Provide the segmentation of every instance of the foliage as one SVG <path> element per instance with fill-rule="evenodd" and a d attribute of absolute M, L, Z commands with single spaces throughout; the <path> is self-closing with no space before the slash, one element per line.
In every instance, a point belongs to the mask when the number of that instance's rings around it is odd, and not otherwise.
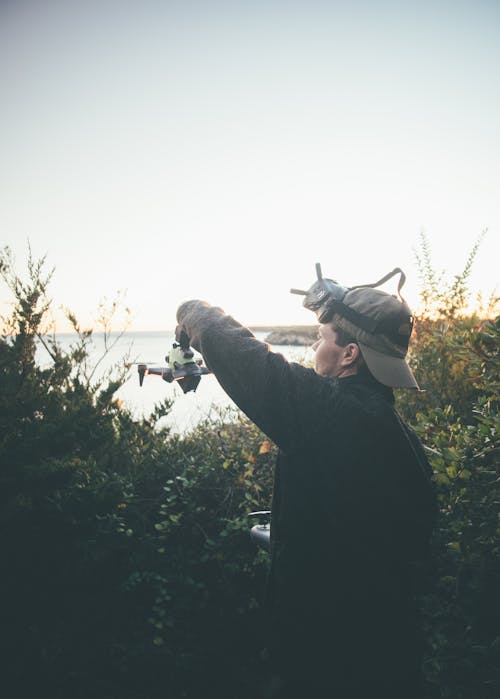
<path fill-rule="evenodd" d="M 468 282 L 474 262 L 487 231 L 485 229 L 476 240 L 467 258 L 462 272 L 453 276 L 453 281 L 447 281 L 443 272 L 437 273 L 432 263 L 430 245 L 423 231 L 420 235 L 420 251 L 414 251 L 421 282 L 422 316 L 427 317 L 435 317 L 448 318 L 452 320 L 459 316 L 467 315 L 467 307 L 469 299 Z"/>
<path fill-rule="evenodd" d="M 0 273 L 14 296 L 14 305 L 0 341 L 0 541 L 5 559 L 0 585 L 2 685 L 10 698 L 147 699 L 261 696 L 266 670 L 258 654 L 265 641 L 265 621 L 261 603 L 267 574 L 267 554 L 251 545 L 248 512 L 269 507 L 275 449 L 257 429 L 238 413 L 207 422 L 181 438 L 156 424 L 171 407 L 168 401 L 158 405 L 148 419 L 136 421 L 114 396 L 127 371 L 126 363 L 105 374 L 91 365 L 92 332 L 81 329 L 70 314 L 78 339 L 66 352 L 48 332 L 46 320 L 50 302 L 46 296 L 50 275 L 44 273 L 44 261 L 28 261 L 28 281 L 20 281 L 6 252 L 0 258 Z M 498 695 L 497 654 L 499 559 L 498 484 L 498 349 L 500 322 L 494 315 L 464 315 L 466 273 L 446 290 L 431 268 L 428 248 L 420 263 L 429 304 L 440 295 L 431 318 L 418 317 L 413 367 L 426 393 L 398 396 L 399 407 L 428 445 L 442 511 L 435 541 L 435 585 L 422 601 L 428 645 L 425 664 L 428 699 L 491 699 Z"/>
<path fill-rule="evenodd" d="M 450 282 L 446 280 L 443 273 L 439 274 L 433 269 L 428 242 L 422 233 L 421 240 L 421 252 L 416 254 L 422 286 L 421 295 L 422 307 L 415 319 L 415 327 L 412 339 L 410 360 L 415 373 L 422 383 L 423 392 L 415 400 L 413 395 L 400 397 L 400 404 L 404 403 L 406 416 L 414 418 L 417 413 L 451 405 L 457 414 L 472 420 L 472 407 L 483 387 L 474 382 L 475 363 L 470 360 L 468 347 L 470 339 L 479 330 L 484 319 L 494 316 L 498 299 L 492 298 L 484 308 L 482 303 L 477 303 L 474 311 L 469 310 L 469 294 L 467 290 L 467 282 L 484 233 L 476 241 L 461 273 L 454 276 Z"/>
<path fill-rule="evenodd" d="M 433 308 L 432 316 L 425 315 L 417 319 L 416 346 L 412 358 L 413 368 L 424 391 L 413 403 L 405 395 L 399 396 L 399 408 L 416 428 L 428 450 L 440 501 L 441 516 L 434 543 L 436 567 L 435 590 L 424 599 L 425 620 L 429 642 L 425 667 L 430 697 L 462 699 L 494 699 L 499 691 L 500 611 L 498 596 L 500 573 L 498 466 L 500 449 L 498 408 L 500 383 L 499 374 L 500 317 L 494 315 L 494 303 L 490 304 L 491 317 L 464 314 L 467 299 L 465 283 L 477 248 L 476 243 L 462 275 L 458 275 L 451 286 L 443 289 L 443 279 L 437 286 L 428 251 L 424 246 L 423 278 L 426 284 L 423 294 L 427 314 Z"/>
<path fill-rule="evenodd" d="M 220 698 L 254 692 L 263 672 L 258 669 L 262 624 L 257 598 L 261 598 L 267 571 L 267 557 L 250 543 L 247 512 L 269 505 L 273 451 L 256 428 L 244 420 L 200 426 L 196 433 L 181 439 L 154 425 L 170 408 L 168 401 L 158 405 L 149 420 L 134 421 L 114 396 L 128 370 L 126 364 L 109 373 L 95 372 L 90 353 L 91 332 L 82 330 L 70 314 L 78 339 L 67 352 L 45 330 L 44 319 L 49 306 L 44 262 L 28 264 L 28 282 L 17 277 L 10 257 L 4 250 L 0 270 L 13 295 L 14 305 L 0 341 L 0 542 L 6 563 L 0 582 L 2 685 L 9 697 L 116 697 L 127 698 L 201 696 L 209 685 Z M 40 363 L 41 352 L 51 360 Z"/>

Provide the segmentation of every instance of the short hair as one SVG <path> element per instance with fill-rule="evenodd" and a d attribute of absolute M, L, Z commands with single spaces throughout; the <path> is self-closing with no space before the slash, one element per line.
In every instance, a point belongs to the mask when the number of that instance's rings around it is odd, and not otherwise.
<path fill-rule="evenodd" d="M 358 345 L 357 339 L 339 327 L 332 321 L 331 325 L 336 334 L 336 344 L 341 347 L 345 347 L 351 343 Z"/>
<path fill-rule="evenodd" d="M 336 334 L 336 344 L 342 347 L 346 347 L 348 344 L 353 343 L 359 346 L 358 340 L 338 326 L 332 321 L 331 325 Z M 361 377 L 368 378 L 376 380 L 367 365 L 360 350 L 357 372 Z"/>

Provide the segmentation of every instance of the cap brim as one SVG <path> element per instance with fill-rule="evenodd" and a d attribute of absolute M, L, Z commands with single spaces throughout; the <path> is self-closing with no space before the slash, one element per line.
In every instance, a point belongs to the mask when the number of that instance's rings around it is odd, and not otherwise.
<path fill-rule="evenodd" d="M 387 386 L 398 388 L 419 388 L 414 376 L 404 358 L 396 357 L 382 353 L 368 346 L 364 343 L 358 341 L 359 346 L 363 357 L 370 371 L 377 381 Z"/>

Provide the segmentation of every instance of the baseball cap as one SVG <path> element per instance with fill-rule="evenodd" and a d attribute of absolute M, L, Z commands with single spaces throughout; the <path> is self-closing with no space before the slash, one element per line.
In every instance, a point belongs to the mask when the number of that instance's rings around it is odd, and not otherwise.
<path fill-rule="evenodd" d="M 336 326 L 356 339 L 367 366 L 377 381 L 390 387 L 411 388 L 419 388 L 417 383 L 406 361 L 408 346 L 413 326 L 412 312 L 405 301 L 378 289 L 360 286 L 348 289 L 342 300 L 333 303 L 331 322 Z"/>

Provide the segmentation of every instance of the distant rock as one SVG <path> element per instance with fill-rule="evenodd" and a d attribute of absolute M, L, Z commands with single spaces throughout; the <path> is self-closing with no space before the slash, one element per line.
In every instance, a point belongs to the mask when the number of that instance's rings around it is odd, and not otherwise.
<path fill-rule="evenodd" d="M 285 327 L 278 327 L 271 329 L 269 333 L 265 338 L 265 342 L 274 345 L 285 345 L 308 346 L 314 343 L 317 338 L 317 330 L 318 326 L 287 326 Z"/>

